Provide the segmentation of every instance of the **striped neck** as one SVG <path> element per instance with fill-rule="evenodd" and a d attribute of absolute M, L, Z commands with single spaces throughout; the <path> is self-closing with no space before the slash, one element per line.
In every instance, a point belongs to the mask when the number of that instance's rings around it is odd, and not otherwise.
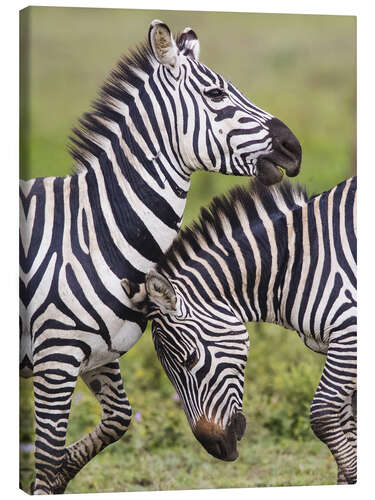
<path fill-rule="evenodd" d="M 289 288 L 293 288 L 294 270 L 301 267 L 300 261 L 303 255 L 302 223 L 308 206 L 306 193 L 298 187 L 285 183 L 280 187 L 264 188 L 258 183 L 254 183 L 251 189 L 237 188 L 231 191 L 228 197 L 215 198 L 209 209 L 202 209 L 200 221 L 191 228 L 184 229 L 177 240 L 158 267 L 159 271 L 167 276 L 179 288 L 186 290 L 187 282 L 191 282 L 190 289 L 196 291 L 196 297 L 190 298 L 182 291 L 183 299 L 193 307 L 197 303 L 224 303 L 225 307 L 229 307 L 242 322 L 259 321 L 275 323 L 293 328 L 291 318 L 286 315 L 289 291 L 284 290 L 287 282 Z"/>
<path fill-rule="evenodd" d="M 160 73 L 148 47 L 144 47 L 130 58 L 126 58 L 119 63 L 101 90 L 99 99 L 93 104 L 92 111 L 84 115 L 80 128 L 74 131 L 72 154 L 76 162 L 76 171 L 79 177 L 80 193 L 90 207 L 97 234 L 107 236 L 101 250 L 106 256 L 107 263 L 120 277 L 129 268 L 130 275 L 138 281 L 161 257 L 170 246 L 181 225 L 192 170 L 186 166 L 180 153 L 177 130 L 178 112 L 171 113 L 167 109 L 165 97 L 160 95 L 165 75 Z M 118 256 L 128 255 L 129 265 L 121 270 L 124 259 Z M 132 266 L 136 269 L 136 273 L 131 271 Z M 174 90 L 169 88 L 168 95 Z"/>
<path fill-rule="evenodd" d="M 176 232 L 180 227 L 190 182 L 190 172 L 184 166 L 177 153 L 171 137 L 160 134 L 164 126 L 156 120 L 145 128 L 144 121 L 140 118 L 133 123 L 128 116 L 132 109 L 130 107 L 115 119 L 98 124 L 97 117 L 91 116 L 92 123 L 90 127 L 91 133 L 90 153 L 80 158 L 80 166 L 77 170 L 79 175 L 83 173 L 89 179 L 96 179 L 98 183 L 102 183 L 106 190 L 109 202 L 113 208 L 117 205 L 124 206 L 122 198 L 127 198 L 131 205 L 138 198 Z M 153 130 L 158 130 L 157 137 L 153 136 Z M 132 103 L 135 108 L 138 103 Z"/>
<path fill-rule="evenodd" d="M 354 289 L 356 282 L 354 273 L 356 249 L 354 244 L 355 224 L 355 201 L 356 177 L 339 184 L 330 190 L 308 200 L 306 193 L 296 186 L 284 183 L 280 186 L 267 189 L 256 187 L 252 190 L 235 189 L 226 197 L 214 199 L 209 210 L 202 210 L 200 221 L 191 228 L 184 229 L 179 238 L 159 265 L 158 270 L 172 280 L 180 290 L 187 289 L 187 281 L 191 282 L 189 293 L 181 291 L 187 309 L 210 304 L 214 307 L 230 309 L 241 322 L 260 321 L 275 323 L 303 334 L 313 333 L 319 328 L 323 334 L 332 318 L 324 316 L 323 297 L 329 285 L 333 289 L 328 301 L 336 301 L 343 283 L 338 268 L 344 269 Z M 350 304 L 354 301 L 350 286 L 341 299 Z M 344 236 L 347 249 L 343 251 L 340 245 Z M 340 261 L 339 265 L 332 264 L 337 254 Z M 194 290 L 196 295 L 192 299 L 190 290 Z"/>
<path fill-rule="evenodd" d="M 139 101 L 133 101 L 128 105 L 123 103 L 121 113 L 109 112 L 105 119 L 94 114 L 88 116 L 85 154 L 79 154 L 78 181 L 81 197 L 85 198 L 91 212 L 96 234 L 102 241 L 100 247 L 108 265 L 119 278 L 125 275 L 130 276 L 137 281 L 142 281 L 144 276 L 168 249 L 176 236 L 181 224 L 190 182 L 190 174 L 180 160 L 172 139 L 168 134 L 161 133 L 162 127 L 158 122 L 162 117 L 147 118 L 138 116 Z"/>
<path fill-rule="evenodd" d="M 285 282 L 290 288 L 291 278 L 291 270 L 300 267 L 299 262 L 304 252 L 294 252 L 289 242 L 296 240 L 302 226 L 303 208 L 297 206 L 286 214 L 279 213 L 278 217 L 269 217 L 265 211 L 261 215 L 262 224 L 244 218 L 242 227 L 226 234 L 220 242 L 226 250 L 227 255 L 221 260 L 221 269 L 227 283 L 215 298 L 220 301 L 224 297 L 232 310 L 242 322 L 269 322 L 292 328 L 291 319 L 286 317 L 286 297 Z M 229 244 L 232 250 L 228 250 Z"/>

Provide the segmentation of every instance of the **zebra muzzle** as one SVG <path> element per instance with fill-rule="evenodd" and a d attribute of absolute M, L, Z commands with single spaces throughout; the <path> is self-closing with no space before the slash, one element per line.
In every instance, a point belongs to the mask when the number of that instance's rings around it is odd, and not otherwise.
<path fill-rule="evenodd" d="M 197 423 L 194 430 L 194 435 L 206 450 L 207 452 L 216 458 L 226 461 L 234 461 L 238 457 L 237 442 L 242 438 L 246 428 L 246 419 L 242 412 L 236 412 L 233 416 L 230 423 L 225 430 L 223 429 L 216 424 L 204 418 L 200 419 Z"/>
<path fill-rule="evenodd" d="M 272 153 L 259 156 L 257 162 L 258 172 L 257 177 L 264 185 L 271 185 L 281 181 L 283 174 L 282 168 L 288 177 L 293 177 L 299 174 L 302 157 L 302 149 L 298 140 L 287 126 L 283 122 L 276 118 L 272 118 L 269 124 L 269 131 L 272 138 Z"/>

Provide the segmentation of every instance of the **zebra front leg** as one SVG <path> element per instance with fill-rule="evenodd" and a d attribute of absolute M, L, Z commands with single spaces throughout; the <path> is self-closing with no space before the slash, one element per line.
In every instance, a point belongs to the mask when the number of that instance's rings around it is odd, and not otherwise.
<path fill-rule="evenodd" d="M 316 436 L 327 445 L 335 459 L 338 467 L 338 484 L 352 484 L 356 482 L 356 473 L 357 463 L 355 439 L 351 436 L 355 435 L 355 422 L 352 418 L 348 418 L 348 413 L 356 386 L 356 371 L 355 354 L 351 348 L 347 349 L 344 345 L 336 344 L 329 347 L 325 365 L 320 382 L 311 406 L 310 417 L 311 427 Z"/>
<path fill-rule="evenodd" d="M 65 443 L 67 427 L 72 397 L 78 375 L 78 367 L 74 358 L 74 363 L 69 364 L 70 358 L 61 356 L 59 362 L 43 359 L 34 361 L 34 377 L 33 382 L 36 426 L 35 455 L 35 469 L 36 477 L 31 489 L 33 494 L 38 495 L 54 493 L 54 487 L 58 472 L 65 458 Z"/>
<path fill-rule="evenodd" d="M 99 424 L 88 434 L 81 439 L 65 449 L 65 457 L 57 478 L 57 483 L 54 489 L 54 493 L 63 493 L 69 481 L 94 457 L 108 445 L 120 439 L 124 434 L 128 428 L 131 418 L 131 408 L 123 387 L 121 375 L 118 361 L 115 361 L 89 372 L 82 374 L 82 378 L 95 396 L 102 407 L 102 418 Z"/>

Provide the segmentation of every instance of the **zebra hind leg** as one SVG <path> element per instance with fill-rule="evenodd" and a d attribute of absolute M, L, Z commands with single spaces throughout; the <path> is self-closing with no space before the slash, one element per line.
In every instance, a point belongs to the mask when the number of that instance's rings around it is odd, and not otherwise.
<path fill-rule="evenodd" d="M 98 425 L 89 433 L 82 438 L 65 449 L 65 458 L 57 478 L 57 483 L 54 489 L 54 493 L 63 493 L 69 481 L 94 457 L 101 451 L 110 444 L 120 439 L 124 434 L 128 428 L 131 418 L 131 408 L 123 387 L 119 365 L 119 361 L 115 361 L 89 372 L 82 374 L 82 378 L 95 396 L 102 408 L 102 418 Z"/>
<path fill-rule="evenodd" d="M 357 446 L 357 418 L 356 401 L 356 397 L 357 391 L 354 391 L 352 397 L 349 397 L 346 401 L 340 412 L 340 424 L 345 434 L 348 441 L 356 452 Z M 349 484 L 346 480 L 344 472 L 340 468 L 338 471 L 338 484 Z"/>
<path fill-rule="evenodd" d="M 316 436 L 327 445 L 335 459 L 338 467 L 338 484 L 352 484 L 356 482 L 357 457 L 356 452 L 356 420 L 353 416 L 353 397 L 356 387 L 356 363 L 352 362 L 355 355 L 342 345 L 336 345 L 329 348 L 325 365 L 322 376 L 311 406 L 310 417 L 311 427 Z"/>

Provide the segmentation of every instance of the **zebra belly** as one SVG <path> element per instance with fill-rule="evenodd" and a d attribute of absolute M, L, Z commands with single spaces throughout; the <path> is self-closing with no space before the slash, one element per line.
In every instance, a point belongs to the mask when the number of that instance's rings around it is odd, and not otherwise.
<path fill-rule="evenodd" d="M 332 334 L 336 338 L 340 336 L 341 332 L 345 332 L 347 327 L 356 321 L 357 314 L 356 307 L 356 289 L 351 282 L 346 273 L 344 273 L 337 263 L 333 262 L 331 272 L 326 281 L 324 291 L 319 298 L 319 300 L 316 299 L 316 292 L 310 294 L 310 299 L 303 311 L 296 307 L 292 322 L 300 337 L 304 341 L 305 345 L 315 352 L 326 355 L 332 338 Z M 313 323 L 311 320 L 311 313 L 314 304 L 316 307 Z"/>

